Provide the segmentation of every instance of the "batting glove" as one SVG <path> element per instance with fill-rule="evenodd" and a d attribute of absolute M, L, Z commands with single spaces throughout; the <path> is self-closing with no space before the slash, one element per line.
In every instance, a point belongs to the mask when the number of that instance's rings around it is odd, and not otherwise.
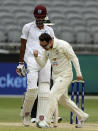
<path fill-rule="evenodd" d="M 24 77 L 26 76 L 27 71 L 24 65 L 24 63 L 20 64 L 19 64 L 16 69 L 16 72 L 19 76 Z"/>

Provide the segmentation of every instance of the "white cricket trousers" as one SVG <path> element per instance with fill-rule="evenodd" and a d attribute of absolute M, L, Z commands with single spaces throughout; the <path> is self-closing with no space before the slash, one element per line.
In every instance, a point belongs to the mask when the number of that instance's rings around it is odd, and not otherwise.
<path fill-rule="evenodd" d="M 70 76 L 62 77 L 59 76 L 58 78 L 54 80 L 54 84 L 50 92 L 49 102 L 46 120 L 49 124 L 51 121 L 51 119 L 56 107 L 57 102 L 60 101 L 58 102 L 64 106 L 64 107 L 68 108 L 68 109 L 76 114 L 79 120 L 83 118 L 85 114 L 82 110 L 78 108 L 74 102 L 68 97 L 68 88 L 70 85 L 72 81 L 73 76 L 71 74 Z"/>
<path fill-rule="evenodd" d="M 42 68 L 38 65 L 34 57 L 30 57 L 28 60 L 27 66 L 29 73 L 27 75 L 27 88 L 30 89 L 37 89 L 38 88 L 37 83 L 40 84 L 41 83 L 45 83 L 43 82 L 48 83 L 50 84 L 50 80 L 51 66 L 50 61 L 48 60 L 46 65 Z"/>

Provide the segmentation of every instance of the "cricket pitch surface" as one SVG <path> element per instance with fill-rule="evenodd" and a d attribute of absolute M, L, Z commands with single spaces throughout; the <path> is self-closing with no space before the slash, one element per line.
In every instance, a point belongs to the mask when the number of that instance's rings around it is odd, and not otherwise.
<path fill-rule="evenodd" d="M 63 123 L 58 123 L 58 126 L 54 129 L 58 128 L 56 129 L 60 128 L 64 128 L 68 130 L 69 128 L 69 131 L 71 130 L 72 131 L 77 130 L 78 131 L 78 129 L 80 129 L 82 131 L 98 131 L 98 124 L 96 123 L 97 124 L 91 123 L 85 123 L 83 127 L 82 128 L 75 128 L 75 124 Z M 25 128 L 23 124 L 22 123 L 18 123 L 14 122 L 13 123 L 9 122 L 10 123 L 4 122 L 0 122 L 0 127 L 5 126 L 12 127 L 10 126 L 19 127 L 24 127 Z M 35 123 L 31 123 L 29 127 L 36 127 L 36 124 Z M 51 124 L 51 127 L 53 128 L 47 128 L 50 129 L 54 128 L 53 125 L 54 124 Z M 65 131 L 66 131 L 66 130 L 65 129 Z"/>

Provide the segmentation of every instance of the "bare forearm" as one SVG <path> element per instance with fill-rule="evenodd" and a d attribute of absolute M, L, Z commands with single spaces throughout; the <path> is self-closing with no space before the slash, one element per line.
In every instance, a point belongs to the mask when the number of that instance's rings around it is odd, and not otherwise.
<path fill-rule="evenodd" d="M 19 60 L 20 62 L 24 62 L 24 57 L 26 46 L 26 40 L 22 39 L 21 38 L 21 43 L 20 52 L 20 56 Z"/>

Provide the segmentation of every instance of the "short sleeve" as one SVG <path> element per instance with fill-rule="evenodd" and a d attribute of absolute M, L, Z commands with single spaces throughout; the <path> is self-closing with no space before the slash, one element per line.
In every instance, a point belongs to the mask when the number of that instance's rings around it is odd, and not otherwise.
<path fill-rule="evenodd" d="M 51 27 L 51 32 L 50 33 L 51 37 L 55 37 L 53 29 Z"/>
<path fill-rule="evenodd" d="M 22 30 L 21 38 L 27 40 L 29 31 L 29 29 L 27 25 L 24 25 L 23 29 Z"/>
<path fill-rule="evenodd" d="M 55 37 L 54 32 L 52 28 L 46 25 L 45 24 L 45 29 L 46 33 L 48 33 L 51 37 Z"/>

